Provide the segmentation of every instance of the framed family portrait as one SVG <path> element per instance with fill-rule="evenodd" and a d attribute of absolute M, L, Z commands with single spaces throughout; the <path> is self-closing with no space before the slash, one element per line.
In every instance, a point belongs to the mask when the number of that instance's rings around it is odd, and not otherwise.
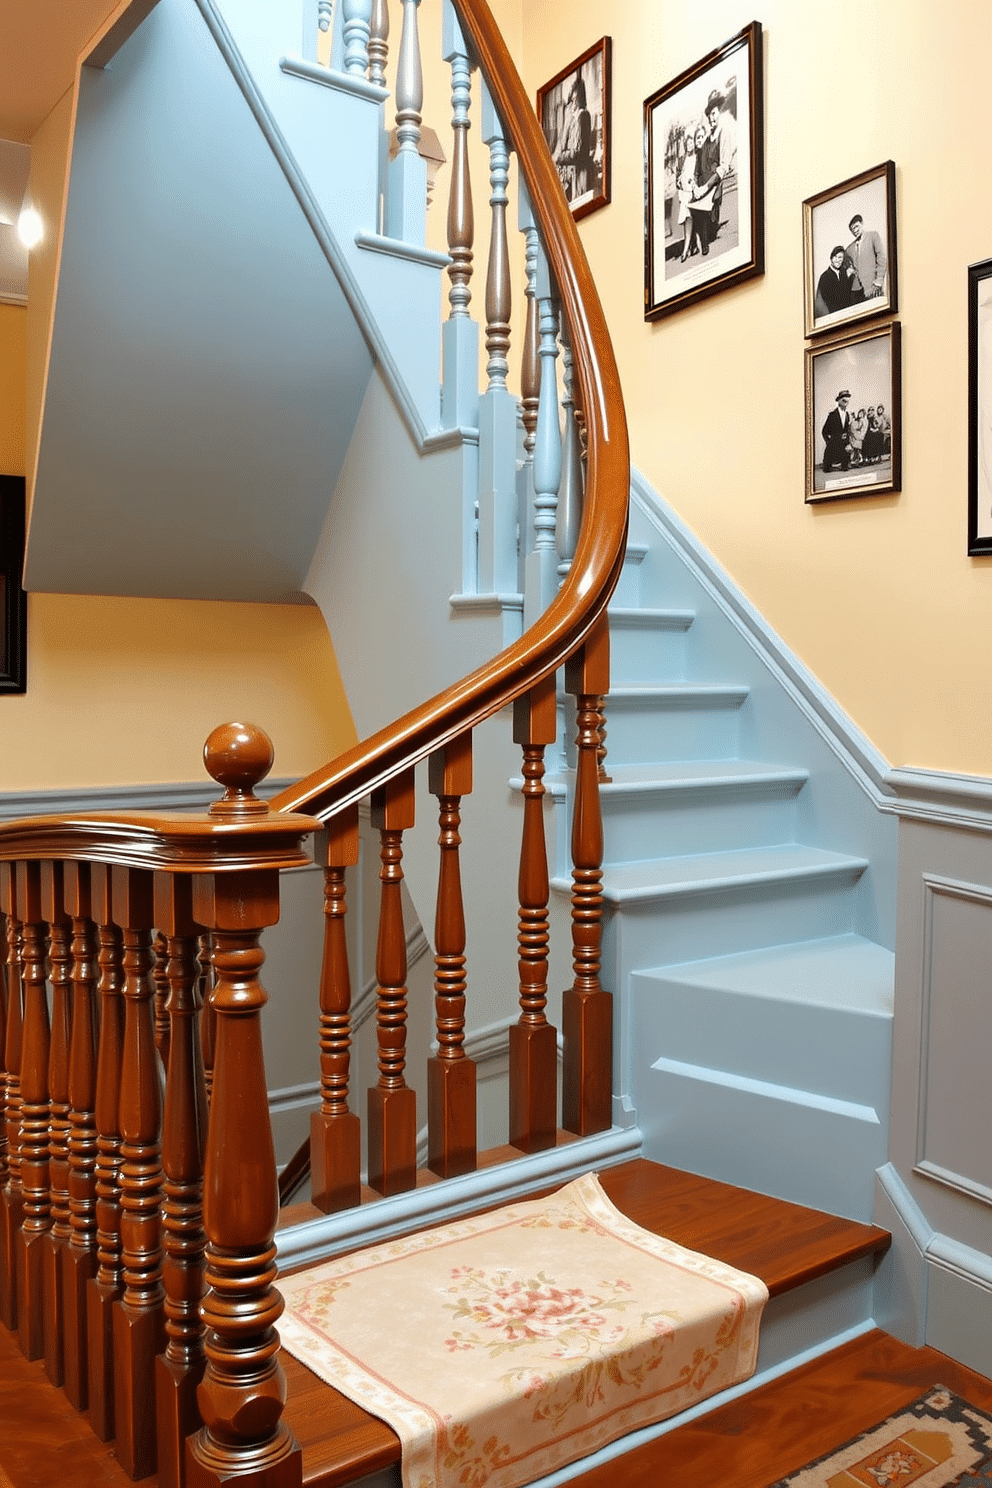
<path fill-rule="evenodd" d="M 806 441 L 806 503 L 895 493 L 901 490 L 901 397 L 900 324 L 894 321 L 874 330 L 862 330 L 805 348 Z"/>
<path fill-rule="evenodd" d="M 644 105 L 645 182 L 645 320 L 655 320 L 764 272 L 762 57 L 761 23 L 754 22 L 648 98 Z"/>
<path fill-rule="evenodd" d="M 809 337 L 831 331 L 844 324 L 898 311 L 897 286 L 895 165 L 888 161 L 810 198 L 803 202 L 804 279 L 805 287 L 805 335 Z"/>
<path fill-rule="evenodd" d="M 548 144 L 574 218 L 581 218 L 610 203 L 611 54 L 611 37 L 603 37 L 537 91 L 537 111 L 543 133 Z"/>
<path fill-rule="evenodd" d="M 992 554 L 992 259 L 969 266 L 968 273 L 969 428 L 969 484 L 968 555 Z"/>
<path fill-rule="evenodd" d="M 0 476 L 0 693 L 22 693 L 26 691 L 26 595 L 21 586 L 25 528 L 25 482 L 23 477 Z"/>

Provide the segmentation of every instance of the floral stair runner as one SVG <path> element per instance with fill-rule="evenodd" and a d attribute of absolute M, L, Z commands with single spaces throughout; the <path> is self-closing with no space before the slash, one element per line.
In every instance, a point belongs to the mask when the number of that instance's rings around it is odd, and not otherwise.
<path fill-rule="evenodd" d="M 456 1484 L 517 1488 L 641 1426 L 664 1419 L 750 1376 L 756 1365 L 759 1321 L 768 1293 L 761 1280 L 643 1230 L 614 1208 L 594 1175 L 586 1175 L 549 1198 L 517 1204 L 323 1264 L 280 1282 L 287 1305 L 279 1328 L 284 1346 L 319 1376 L 394 1428 L 401 1440 L 404 1488 L 447 1488 Z"/>

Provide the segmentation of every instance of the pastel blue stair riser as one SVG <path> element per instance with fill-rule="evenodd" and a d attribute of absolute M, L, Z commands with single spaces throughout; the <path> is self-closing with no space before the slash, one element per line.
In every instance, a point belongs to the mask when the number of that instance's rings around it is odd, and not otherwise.
<path fill-rule="evenodd" d="M 693 614 L 691 610 L 617 610 L 610 608 L 611 676 L 613 684 L 676 681 L 685 680 Z"/>
<path fill-rule="evenodd" d="M 738 756 L 740 710 L 746 698 L 746 689 L 730 686 L 693 686 L 684 683 L 658 687 L 623 685 L 612 688 L 606 703 L 608 757 L 629 764 L 691 759 L 732 759 Z"/>

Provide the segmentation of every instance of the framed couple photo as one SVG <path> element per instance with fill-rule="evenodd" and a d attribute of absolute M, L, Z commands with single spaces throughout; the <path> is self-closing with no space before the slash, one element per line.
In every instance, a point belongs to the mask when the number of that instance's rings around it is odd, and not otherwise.
<path fill-rule="evenodd" d="M 805 276 L 805 336 L 809 338 L 842 328 L 850 323 L 898 311 L 895 191 L 895 167 L 891 159 L 803 202 L 803 231 Z"/>
<path fill-rule="evenodd" d="M 764 273 L 763 186 L 762 32 L 759 22 L 754 22 L 646 99 L 644 109 L 646 197 L 645 216 L 645 319 L 654 320 Z"/>

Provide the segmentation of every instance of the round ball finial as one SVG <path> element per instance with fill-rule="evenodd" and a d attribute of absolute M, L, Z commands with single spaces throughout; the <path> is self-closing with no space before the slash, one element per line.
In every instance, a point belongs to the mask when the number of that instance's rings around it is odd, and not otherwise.
<path fill-rule="evenodd" d="M 204 748 L 204 764 L 211 777 L 226 789 L 224 797 L 210 807 L 211 814 L 230 816 L 263 813 L 268 810 L 267 804 L 254 796 L 253 789 L 270 771 L 274 760 L 274 750 L 268 735 L 260 728 L 251 724 L 232 722 L 215 728 L 206 741 Z"/>

